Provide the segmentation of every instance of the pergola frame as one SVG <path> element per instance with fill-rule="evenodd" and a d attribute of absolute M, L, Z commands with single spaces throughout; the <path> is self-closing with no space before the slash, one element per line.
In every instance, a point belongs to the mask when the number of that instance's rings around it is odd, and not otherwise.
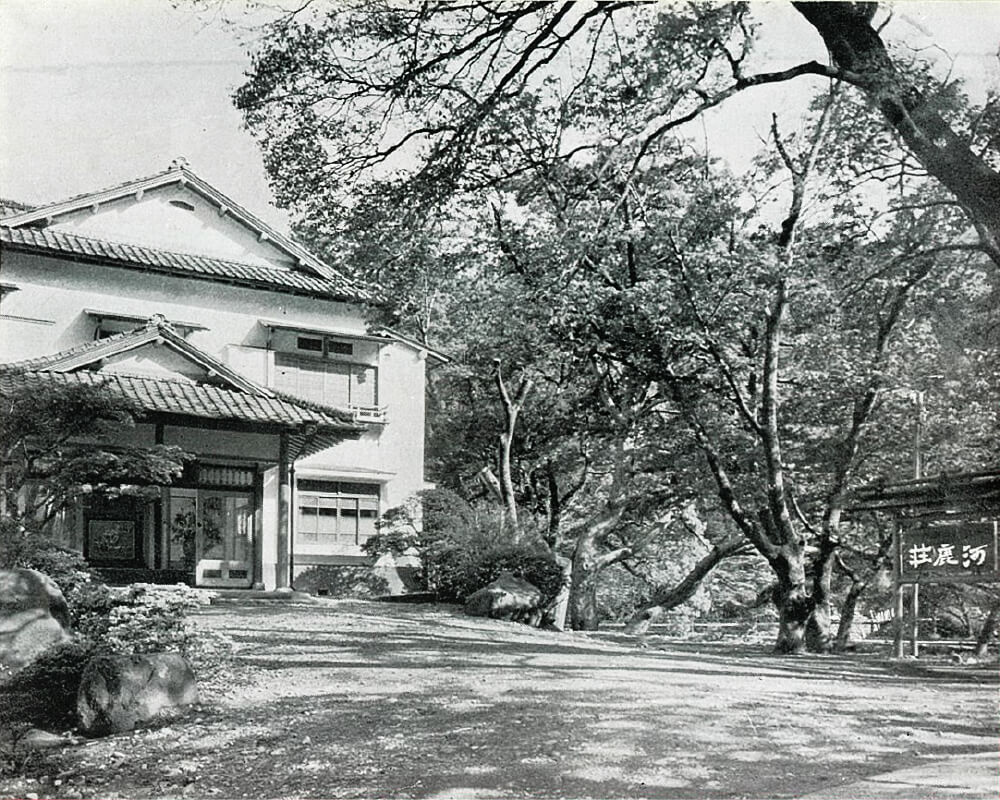
<path fill-rule="evenodd" d="M 906 525 L 951 522 L 1000 521 L 1000 468 L 982 471 L 949 474 L 945 473 L 934 477 L 922 477 L 894 483 L 882 482 L 873 483 L 854 491 L 849 507 L 851 513 L 881 513 L 893 516 L 896 521 L 893 544 L 894 562 L 894 613 L 895 633 L 894 650 L 897 657 L 903 657 L 904 595 L 906 585 L 912 586 L 911 627 L 910 635 L 912 654 L 918 656 L 919 592 L 920 583 L 984 583 L 1000 581 L 1000 574 L 980 575 L 935 575 L 904 580 L 902 573 L 902 531 Z"/>

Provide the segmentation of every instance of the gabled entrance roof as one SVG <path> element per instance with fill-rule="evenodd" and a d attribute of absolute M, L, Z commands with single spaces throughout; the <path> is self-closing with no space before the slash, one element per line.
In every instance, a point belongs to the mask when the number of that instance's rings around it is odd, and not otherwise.
<path fill-rule="evenodd" d="M 268 397 L 275 396 L 272 391 L 244 377 L 213 357 L 196 347 L 175 332 L 162 315 L 154 315 L 143 327 L 85 343 L 58 353 L 18 362 L 2 367 L 36 371 L 71 372 L 95 365 L 104 360 L 156 343 L 160 343 L 177 352 L 209 373 L 230 384 L 235 389 Z"/>
<path fill-rule="evenodd" d="M 286 396 L 270 397 L 242 392 L 217 386 L 143 377 L 87 371 L 67 372 L 17 370 L 5 365 L 0 371 L 0 397 L 20 388 L 35 388 L 41 390 L 47 385 L 73 385 L 102 386 L 135 402 L 147 413 L 196 418 L 218 422 L 231 422 L 275 428 L 319 427 L 346 434 L 356 434 L 365 428 L 355 424 L 351 415 L 331 408 L 327 409 Z"/>
<path fill-rule="evenodd" d="M 160 316 L 153 318 L 142 328 L 91 342 L 48 356 L 0 366 L 0 397 L 24 389 L 44 391 L 46 386 L 59 385 L 100 386 L 135 403 L 142 411 L 144 420 L 196 427 L 208 427 L 241 431 L 289 434 L 294 457 L 304 457 L 349 438 L 356 438 L 367 427 L 355 422 L 352 413 L 280 393 L 249 380 L 180 337 Z M 213 379 L 212 383 L 96 370 L 104 361 L 154 344 L 168 348 L 202 369 Z"/>

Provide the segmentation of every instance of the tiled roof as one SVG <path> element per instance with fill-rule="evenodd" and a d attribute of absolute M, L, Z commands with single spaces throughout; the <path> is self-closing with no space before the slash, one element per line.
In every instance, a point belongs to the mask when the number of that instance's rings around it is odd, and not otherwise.
<path fill-rule="evenodd" d="M 46 371 L 78 358 L 85 358 L 89 361 L 96 361 L 103 357 L 121 352 L 124 346 L 133 342 L 140 344 L 137 338 L 142 337 L 143 341 L 156 337 L 158 329 L 143 327 L 135 330 L 117 333 L 104 338 L 89 340 L 77 345 L 55 353 L 7 364 L 0 364 L 0 370 L 37 371 Z"/>
<path fill-rule="evenodd" d="M 128 195 L 174 185 L 180 185 L 202 196 L 252 231 L 269 240 L 277 247 L 300 262 L 304 269 L 322 278 L 333 279 L 339 277 L 337 272 L 321 261 L 305 248 L 277 231 L 191 171 L 185 158 L 179 158 L 172 161 L 168 169 L 150 176 L 129 181 L 106 189 L 84 193 L 62 201 L 12 213 L 0 215 L 0 223 L 12 227 L 30 226 L 34 223 L 105 202 L 114 201 Z"/>
<path fill-rule="evenodd" d="M 0 198 L 0 218 L 30 211 L 34 208 L 29 205 L 16 201 L 10 199 Z"/>
<path fill-rule="evenodd" d="M 269 397 L 196 383 L 86 371 L 70 372 L 34 371 L 19 369 L 7 365 L 0 368 L 0 396 L 24 388 L 35 388 L 41 391 L 51 384 L 102 386 L 137 403 L 146 412 L 168 414 L 222 421 L 284 427 L 316 426 L 324 432 L 340 432 L 348 436 L 361 430 L 349 413 L 298 402 L 288 397 Z"/>
<path fill-rule="evenodd" d="M 102 386 L 133 401 L 147 412 L 273 427 L 308 429 L 323 435 L 335 434 L 350 435 L 363 430 L 351 413 L 276 392 L 245 378 L 179 336 L 161 316 L 154 316 L 147 324 L 134 330 L 87 342 L 51 355 L 0 365 L 0 396 L 25 387 L 35 387 L 42 391 L 51 384 Z M 125 353 L 157 341 L 171 347 L 228 385 L 207 384 L 175 379 L 130 375 L 85 369 L 106 358 Z"/>
<path fill-rule="evenodd" d="M 357 282 L 341 275 L 328 279 L 298 271 L 266 267 L 197 255 L 180 253 L 141 246 L 107 241 L 49 229 L 0 227 L 0 245 L 10 249 L 44 254 L 92 263 L 100 263 L 191 278 L 225 282 L 265 290 L 307 295 L 320 298 L 368 302 L 374 299 L 372 292 Z"/>
<path fill-rule="evenodd" d="M 247 379 L 210 355 L 188 342 L 174 330 L 161 314 L 149 319 L 146 324 L 133 330 L 86 342 L 56 353 L 14 363 L 5 367 L 0 364 L 0 369 L 9 368 L 33 371 L 72 371 L 95 363 L 103 359 L 115 356 L 155 341 L 161 341 L 210 373 L 217 375 L 231 384 L 232 388 L 257 394 L 272 396 L 273 392 Z"/>

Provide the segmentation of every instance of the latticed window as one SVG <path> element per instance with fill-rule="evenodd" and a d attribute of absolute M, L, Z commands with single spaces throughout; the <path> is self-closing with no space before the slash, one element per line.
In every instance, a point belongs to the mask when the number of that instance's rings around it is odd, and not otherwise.
<path fill-rule="evenodd" d="M 204 486 L 253 487 L 256 473 L 253 467 L 222 465 L 199 465 L 197 475 L 198 483 Z"/>
<path fill-rule="evenodd" d="M 334 553 L 357 553 L 359 546 L 376 533 L 376 523 L 379 511 L 379 484 L 373 484 L 299 479 L 297 486 L 297 497 L 296 544 L 306 546 L 313 552 Z"/>
<path fill-rule="evenodd" d="M 275 388 L 298 397 L 341 408 L 352 406 L 370 407 L 378 404 L 377 367 L 340 361 L 330 361 L 300 357 L 291 354 L 277 353 L 275 357 Z"/>

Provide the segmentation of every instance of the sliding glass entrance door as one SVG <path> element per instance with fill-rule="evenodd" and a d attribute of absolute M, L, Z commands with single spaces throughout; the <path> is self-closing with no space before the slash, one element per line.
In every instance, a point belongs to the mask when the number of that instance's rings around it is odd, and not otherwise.
<path fill-rule="evenodd" d="M 168 567 L 194 573 L 197 586 L 246 588 L 253 583 L 253 548 L 254 498 L 251 492 L 232 490 L 171 488 L 169 493 L 168 528 Z"/>

